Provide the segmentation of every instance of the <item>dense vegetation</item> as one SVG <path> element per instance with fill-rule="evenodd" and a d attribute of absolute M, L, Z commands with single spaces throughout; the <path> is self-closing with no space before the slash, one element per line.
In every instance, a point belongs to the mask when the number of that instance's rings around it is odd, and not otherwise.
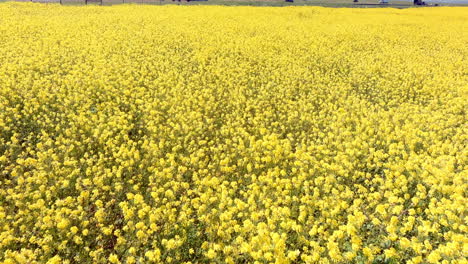
<path fill-rule="evenodd" d="M 0 262 L 17 263 L 335 263 L 467 263 L 467 166 L 468 38 L 466 8 L 378 9 L 275 8 L 184 6 L 63 7 L 58 5 L 0 3 Z"/>

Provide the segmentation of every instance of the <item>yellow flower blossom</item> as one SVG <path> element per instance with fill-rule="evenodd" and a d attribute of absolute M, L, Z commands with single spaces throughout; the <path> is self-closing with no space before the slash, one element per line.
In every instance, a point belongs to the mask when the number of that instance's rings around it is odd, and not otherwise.
<path fill-rule="evenodd" d="M 467 161 L 466 112 L 468 99 L 467 62 L 466 7 L 452 7 L 396 9 L 344 9 L 301 7 L 148 6 L 120 5 L 111 7 L 54 5 L 8 2 L 0 4 L 0 262 L 5 263 L 327 263 L 381 262 L 420 263 L 464 263 L 468 245 L 466 219 Z"/>

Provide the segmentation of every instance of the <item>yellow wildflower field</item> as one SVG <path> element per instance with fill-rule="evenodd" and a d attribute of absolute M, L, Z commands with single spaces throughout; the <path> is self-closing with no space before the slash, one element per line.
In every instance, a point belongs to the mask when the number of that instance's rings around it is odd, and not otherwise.
<path fill-rule="evenodd" d="M 108 7 L 47 5 L 12 2 L 0 4 L 0 262 L 10 263 L 467 263 L 468 247 L 467 225 L 468 155 L 468 23 L 468 8 L 360 9 L 332 9 L 316 7 L 144 6 L 124 5 Z"/>

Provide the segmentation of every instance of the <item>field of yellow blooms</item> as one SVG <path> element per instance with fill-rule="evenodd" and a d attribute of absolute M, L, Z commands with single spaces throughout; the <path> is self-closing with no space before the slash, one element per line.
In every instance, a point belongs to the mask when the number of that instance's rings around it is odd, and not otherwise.
<path fill-rule="evenodd" d="M 205 6 L 152 6 L 72 7 L 13 2 L 0 4 L 0 263 L 425 263 L 468 263 L 467 191 L 468 187 L 468 8 L 362 9 L 332 9 L 313 7 L 269 8 Z"/>

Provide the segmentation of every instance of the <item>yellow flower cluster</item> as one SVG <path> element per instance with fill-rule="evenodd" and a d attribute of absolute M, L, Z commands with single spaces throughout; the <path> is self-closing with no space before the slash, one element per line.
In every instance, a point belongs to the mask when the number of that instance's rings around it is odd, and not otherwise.
<path fill-rule="evenodd" d="M 204 6 L 157 6 L 71 7 L 22 3 L 0 3 L 0 263 L 422 263 L 467 263 L 468 247 L 467 225 L 468 155 L 468 38 L 466 8 L 376 9 L 333 9 L 309 7 L 271 8 Z"/>

